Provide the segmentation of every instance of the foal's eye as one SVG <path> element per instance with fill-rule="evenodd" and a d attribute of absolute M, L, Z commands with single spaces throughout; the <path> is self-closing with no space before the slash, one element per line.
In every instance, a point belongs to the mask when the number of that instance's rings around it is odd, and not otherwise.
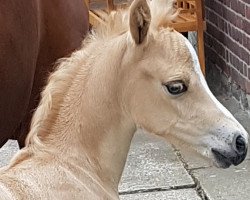
<path fill-rule="evenodd" d="M 168 92 L 172 95 L 179 95 L 187 91 L 187 87 L 183 81 L 179 80 L 177 81 L 173 81 L 166 84 L 164 84 L 164 85 Z"/>

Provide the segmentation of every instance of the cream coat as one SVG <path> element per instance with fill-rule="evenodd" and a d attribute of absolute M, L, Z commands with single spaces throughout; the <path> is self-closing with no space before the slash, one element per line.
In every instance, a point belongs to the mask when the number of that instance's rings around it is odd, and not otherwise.
<path fill-rule="evenodd" d="M 42 94 L 41 102 L 34 115 L 25 148 L 18 153 L 8 166 L 0 170 L 0 200 L 46 200 L 119 199 L 118 190 L 118 184 L 124 167 L 131 140 L 138 126 L 173 142 L 178 141 L 187 144 L 201 154 L 212 160 L 219 166 L 211 153 L 211 148 L 216 147 L 227 149 L 234 132 L 238 132 L 247 140 L 247 133 L 243 128 L 223 106 L 217 101 L 208 88 L 200 69 L 197 57 L 189 42 L 180 34 L 170 29 L 162 29 L 157 22 L 163 20 L 163 16 L 168 19 L 169 13 L 175 15 L 174 9 L 163 1 L 157 1 L 135 0 L 128 11 L 112 13 L 107 27 L 102 27 L 90 36 L 84 43 L 83 48 L 76 52 L 69 58 L 59 61 L 58 69 L 50 76 L 48 83 Z M 167 92 L 165 84 L 181 79 L 189 89 L 184 94 L 175 96 Z M 157 7 L 167 6 L 161 15 L 154 13 Z"/>

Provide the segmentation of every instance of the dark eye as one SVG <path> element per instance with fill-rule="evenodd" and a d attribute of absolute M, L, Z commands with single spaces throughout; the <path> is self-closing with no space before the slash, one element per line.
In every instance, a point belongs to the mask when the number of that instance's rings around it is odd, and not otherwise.
<path fill-rule="evenodd" d="M 179 80 L 180 81 L 173 81 L 163 85 L 168 89 L 166 90 L 172 95 L 179 95 L 187 91 L 187 87 L 183 81 Z"/>

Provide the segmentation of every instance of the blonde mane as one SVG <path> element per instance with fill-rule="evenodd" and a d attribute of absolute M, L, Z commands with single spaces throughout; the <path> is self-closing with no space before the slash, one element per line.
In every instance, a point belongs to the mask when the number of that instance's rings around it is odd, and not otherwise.
<path fill-rule="evenodd" d="M 60 109 L 60 105 L 63 99 L 65 94 L 68 90 L 73 79 L 79 67 L 76 63 L 80 62 L 79 54 L 82 52 L 75 52 L 68 58 L 63 58 L 58 60 L 56 70 L 49 76 L 47 85 L 41 94 L 41 99 L 39 105 L 36 110 L 33 116 L 31 123 L 30 131 L 27 137 L 26 141 L 26 145 L 35 144 L 42 145 L 42 142 L 40 141 L 40 137 L 49 133 L 50 123 L 55 120 L 56 114 Z"/>
<path fill-rule="evenodd" d="M 41 94 L 41 100 L 38 107 L 33 116 L 31 124 L 29 133 L 26 140 L 26 145 L 30 147 L 38 146 L 42 147 L 43 143 L 40 139 L 49 134 L 51 126 L 55 120 L 60 109 L 61 104 L 75 76 L 80 68 L 85 67 L 87 71 L 89 66 L 86 62 L 91 54 L 91 44 L 100 42 L 114 37 L 123 34 L 129 30 L 128 17 L 128 10 L 118 10 L 111 13 L 106 20 L 106 25 L 100 25 L 97 29 L 92 31 L 85 39 L 80 50 L 76 51 L 68 58 L 63 58 L 58 61 L 56 70 L 49 76 L 47 85 Z M 176 16 L 176 11 L 173 7 L 174 0 L 168 0 L 170 1 L 162 0 L 148 0 L 148 4 L 154 13 L 151 20 L 153 25 L 151 28 L 153 30 L 158 29 L 163 23 L 163 19 L 167 22 Z M 159 15 L 156 8 L 160 8 L 164 7 L 165 5 L 165 9 L 164 13 Z"/>

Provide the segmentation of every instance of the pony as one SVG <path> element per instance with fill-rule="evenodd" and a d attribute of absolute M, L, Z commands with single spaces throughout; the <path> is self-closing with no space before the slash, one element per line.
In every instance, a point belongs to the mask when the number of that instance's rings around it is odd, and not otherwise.
<path fill-rule="evenodd" d="M 107 26 L 101 26 L 94 32 L 87 37 L 82 48 L 72 54 L 70 58 L 61 59 L 55 72 L 50 75 L 47 85 L 43 91 L 41 101 L 32 119 L 31 128 L 26 140 L 26 146 L 17 153 L 8 166 L 0 170 L 0 191 L 2 200 L 19 199 L 119 199 L 118 186 L 132 139 L 138 126 L 168 141 L 182 141 L 213 162 L 217 167 L 226 168 L 233 164 L 238 166 L 245 158 L 248 145 L 248 134 L 235 118 L 220 104 L 210 91 L 202 74 L 197 56 L 192 46 L 186 38 L 179 33 L 169 28 L 162 28 L 155 25 L 162 20 L 162 16 L 167 17 L 164 13 L 155 14 L 152 8 L 166 6 L 165 1 L 158 1 L 134 0 L 128 10 L 111 14 Z"/>
<path fill-rule="evenodd" d="M 86 35 L 89 29 L 88 14 L 88 8 L 83 0 L 29 0 L 23 1 L 9 0 L 0 2 L 0 24 L 1 28 L 0 33 L 0 123 L 0 147 L 5 144 L 8 139 L 14 139 L 18 140 L 19 146 L 23 147 L 25 143 L 25 139 L 29 130 L 30 123 L 34 109 L 37 107 L 40 97 L 40 93 L 45 85 L 48 75 L 53 69 L 54 64 L 56 60 L 62 57 L 67 56 L 80 47 L 82 41 Z"/>

